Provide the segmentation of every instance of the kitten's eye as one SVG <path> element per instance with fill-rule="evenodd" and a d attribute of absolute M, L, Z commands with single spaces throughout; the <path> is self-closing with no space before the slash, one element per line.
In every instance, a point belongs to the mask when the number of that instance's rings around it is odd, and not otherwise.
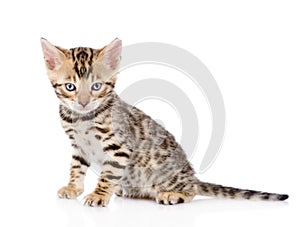
<path fill-rule="evenodd" d="M 65 86 L 65 87 L 68 91 L 72 91 L 76 90 L 76 88 L 74 84 L 70 83 L 66 83 Z"/>
<path fill-rule="evenodd" d="M 95 83 L 93 84 L 91 89 L 95 91 L 97 91 L 101 89 L 102 85 L 102 83 Z"/>

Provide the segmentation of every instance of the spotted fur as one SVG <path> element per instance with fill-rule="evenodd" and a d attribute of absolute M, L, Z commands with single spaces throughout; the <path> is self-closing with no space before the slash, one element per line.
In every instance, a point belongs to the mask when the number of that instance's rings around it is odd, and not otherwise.
<path fill-rule="evenodd" d="M 84 192 L 84 178 L 89 167 L 93 168 L 99 176 L 98 182 L 94 191 L 85 197 L 85 204 L 91 206 L 106 206 L 114 192 L 120 196 L 155 199 L 158 204 L 174 204 L 188 202 L 198 195 L 236 199 L 283 200 L 287 199 L 288 195 L 260 192 L 240 189 L 202 182 L 195 177 L 195 173 L 189 162 L 182 148 L 176 141 L 173 135 L 140 110 L 122 101 L 114 90 L 118 68 L 121 56 L 121 41 L 117 39 L 102 49 L 96 49 L 80 47 L 68 50 L 51 44 L 43 38 L 41 42 L 49 78 L 57 96 L 61 102 L 59 111 L 62 125 L 71 142 L 73 149 L 69 184 L 58 191 L 58 196 L 62 198 L 75 198 Z M 73 91 L 67 90 L 66 84 L 71 83 L 77 88 Z M 94 83 L 101 83 L 101 89 L 97 90 L 91 89 Z"/>

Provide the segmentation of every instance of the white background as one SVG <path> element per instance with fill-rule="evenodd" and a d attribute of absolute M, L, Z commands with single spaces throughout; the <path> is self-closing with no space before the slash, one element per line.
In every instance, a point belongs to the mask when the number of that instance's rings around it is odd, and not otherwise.
<path fill-rule="evenodd" d="M 300 108 L 299 104 L 300 92 L 300 29 L 300 5 L 298 1 L 283 0 L 279 1 L 254 0 L 250 1 L 151 1 L 27 1 L 1 1 L 0 10 L 1 33 L 0 38 L 1 77 L 0 82 L 1 111 L 0 202 L 1 211 L 0 226 L 190 226 L 299 226 L 299 194 Z M 122 38 L 124 45 L 150 41 L 165 42 L 185 49 L 197 56 L 209 69 L 218 83 L 224 98 L 226 110 L 226 137 L 220 154 L 210 170 L 198 176 L 203 180 L 233 186 L 290 194 L 290 199 L 286 202 L 258 202 L 205 199 L 199 198 L 191 203 L 175 206 L 160 206 L 151 201 L 132 200 L 121 198 L 113 198 L 108 208 L 89 208 L 81 205 L 81 199 L 68 201 L 56 199 L 56 190 L 67 182 L 71 148 L 60 126 L 57 111 L 58 102 L 46 76 L 39 40 L 41 35 L 57 45 L 65 47 L 84 46 L 101 47 L 116 37 Z M 96 177 L 89 171 L 86 187 L 86 193 L 90 192 L 96 183 Z"/>

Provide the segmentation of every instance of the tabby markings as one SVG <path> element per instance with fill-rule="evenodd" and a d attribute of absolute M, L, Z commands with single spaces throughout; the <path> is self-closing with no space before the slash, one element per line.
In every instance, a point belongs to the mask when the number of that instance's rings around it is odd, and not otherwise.
<path fill-rule="evenodd" d="M 105 152 L 111 150 L 119 150 L 121 147 L 119 145 L 115 144 L 110 144 L 112 145 L 108 145 L 108 146 L 103 148 L 104 153 Z"/>
<path fill-rule="evenodd" d="M 106 161 L 102 164 L 105 165 L 109 165 L 115 168 L 121 169 L 125 169 L 125 166 L 121 165 L 116 161 Z"/>
<path fill-rule="evenodd" d="M 90 165 L 85 159 L 79 156 L 74 155 L 71 157 L 75 160 L 80 162 L 81 164 L 86 166 L 89 167 Z"/>

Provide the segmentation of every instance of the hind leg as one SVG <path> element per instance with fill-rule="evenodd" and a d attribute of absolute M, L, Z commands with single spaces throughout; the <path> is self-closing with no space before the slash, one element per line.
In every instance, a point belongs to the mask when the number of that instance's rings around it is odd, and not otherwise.
<path fill-rule="evenodd" d="M 194 197 L 195 196 L 187 193 L 181 192 L 159 192 L 156 197 L 156 202 L 160 204 L 168 205 L 172 205 L 182 203 L 190 202 Z"/>
<path fill-rule="evenodd" d="M 157 203 L 167 205 L 171 205 L 181 203 L 185 203 L 189 202 L 194 198 L 197 193 L 197 187 L 196 182 L 198 181 L 196 177 L 192 175 L 192 173 L 188 171 L 189 166 L 184 166 L 187 167 L 177 174 L 165 181 L 156 185 L 154 187 L 157 193 L 155 198 Z"/>

